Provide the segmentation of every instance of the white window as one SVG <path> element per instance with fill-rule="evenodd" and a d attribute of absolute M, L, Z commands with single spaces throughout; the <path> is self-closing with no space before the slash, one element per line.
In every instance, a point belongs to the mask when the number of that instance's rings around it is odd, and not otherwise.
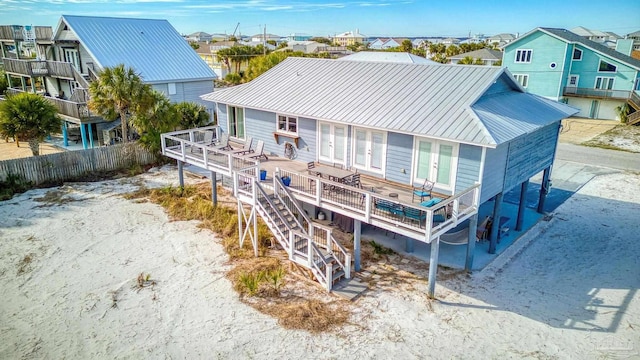
<path fill-rule="evenodd" d="M 169 95 L 175 95 L 177 93 L 176 88 L 176 83 L 168 83 L 168 91 Z"/>
<path fill-rule="evenodd" d="M 526 88 L 528 85 L 528 75 L 526 74 L 513 74 L 513 75 L 516 80 L 522 87 Z"/>
<path fill-rule="evenodd" d="M 245 139 L 245 124 L 244 109 L 240 107 L 231 106 L 227 106 L 228 126 L 228 131 L 230 136 L 236 138 L 241 139 Z"/>
<path fill-rule="evenodd" d="M 386 152 L 386 133 L 379 131 L 358 128 L 354 128 L 352 152 L 353 166 L 360 169 L 381 174 L 384 172 Z"/>
<path fill-rule="evenodd" d="M 582 59 L 582 54 L 583 54 L 582 50 L 576 48 L 575 50 L 574 48 L 572 59 L 576 61 L 581 61 Z"/>
<path fill-rule="evenodd" d="M 579 76 L 577 75 L 570 75 L 569 77 L 568 86 L 571 87 L 578 87 Z"/>
<path fill-rule="evenodd" d="M 596 77 L 595 88 L 595 89 L 608 90 L 612 90 L 614 81 L 614 77 Z"/>
<path fill-rule="evenodd" d="M 517 51 L 516 49 L 515 63 L 530 63 L 532 58 L 532 49 L 518 49 Z"/>
<path fill-rule="evenodd" d="M 599 64 L 598 72 L 616 72 L 617 68 L 616 66 L 601 60 Z"/>
<path fill-rule="evenodd" d="M 282 115 L 278 115 L 277 118 L 277 131 L 280 132 L 292 133 L 296 134 L 298 133 L 297 118 L 295 117 L 288 116 Z"/>

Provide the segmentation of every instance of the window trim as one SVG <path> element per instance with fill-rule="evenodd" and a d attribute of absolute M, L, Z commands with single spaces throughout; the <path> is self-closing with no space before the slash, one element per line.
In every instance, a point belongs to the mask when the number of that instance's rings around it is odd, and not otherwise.
<path fill-rule="evenodd" d="M 531 63 L 532 61 L 533 53 L 533 49 L 516 49 L 515 54 L 514 63 Z M 519 58 L 518 54 L 525 53 L 529 52 L 528 61 L 517 60 L 519 59 Z"/>
<path fill-rule="evenodd" d="M 234 139 L 238 139 L 242 140 L 246 139 L 246 108 L 227 104 L 227 131 L 230 137 Z M 242 109 L 242 118 L 243 132 L 242 137 L 237 137 L 237 129 L 234 130 L 235 135 L 232 135 L 231 118 L 231 113 L 234 112 L 234 117 L 236 121 L 236 127 L 238 123 L 237 118 L 237 109 Z"/>
<path fill-rule="evenodd" d="M 615 77 L 609 76 L 598 76 L 595 78 L 594 85 L 594 89 L 599 90 L 610 91 L 614 90 L 615 81 Z M 605 79 L 609 82 L 611 83 L 611 89 L 605 88 L 599 88 L 597 87 L 598 81 L 598 79 L 602 79 L 601 82 L 601 84 L 603 84 Z"/>
<path fill-rule="evenodd" d="M 299 133 L 299 118 L 296 116 L 291 116 L 283 114 L 276 114 L 276 122 L 275 127 L 276 127 L 275 131 L 280 134 L 295 135 L 297 136 Z M 286 130 L 284 130 L 280 129 L 280 117 L 284 117 L 286 119 L 285 122 L 285 126 Z M 290 127 L 290 120 L 295 120 L 295 131 L 289 131 Z"/>
<path fill-rule="evenodd" d="M 572 61 L 582 61 L 583 55 L 583 50 L 574 47 L 572 57 Z M 579 58 L 576 59 L 575 56 L 575 52 L 578 51 L 580 52 L 580 54 Z"/>
<path fill-rule="evenodd" d="M 524 88 L 527 88 L 528 86 L 529 75 L 527 74 L 523 74 L 517 73 L 519 74 L 514 73 L 513 76 L 516 81 Z M 520 77 L 522 77 L 522 79 L 526 79 L 526 81 L 521 82 L 519 78 Z M 525 84 L 522 83 L 524 82 Z"/>
<path fill-rule="evenodd" d="M 618 66 L 611 63 L 611 62 L 603 60 L 604 59 L 599 59 L 598 68 L 597 74 L 598 73 L 609 74 L 613 74 L 618 72 L 617 71 Z M 614 67 L 616 69 L 613 71 L 604 71 L 600 70 L 602 62 L 603 63 L 604 63 Z"/>
<path fill-rule="evenodd" d="M 414 136 L 413 138 L 411 170 L 411 180 L 413 184 L 420 184 L 424 182 L 424 178 L 418 178 L 419 145 L 420 141 L 426 141 L 431 143 L 432 147 L 430 152 L 431 154 L 429 174 L 429 180 L 434 182 L 436 188 L 442 191 L 449 191 L 454 194 L 458 178 L 457 179 L 458 171 L 459 157 L 460 147 L 460 143 L 442 140 L 421 136 Z M 450 179 L 451 184 L 447 185 L 437 182 L 437 165 L 434 171 L 433 161 L 438 159 L 440 152 L 440 146 L 441 144 L 452 146 L 450 169 Z M 437 152 L 433 151 L 437 148 Z"/>

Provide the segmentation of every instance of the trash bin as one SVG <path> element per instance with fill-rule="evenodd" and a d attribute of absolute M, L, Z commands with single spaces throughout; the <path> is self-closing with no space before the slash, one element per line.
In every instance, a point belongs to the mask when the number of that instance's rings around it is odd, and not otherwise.
<path fill-rule="evenodd" d="M 262 181 L 266 180 L 267 172 L 266 170 L 260 170 L 260 180 Z"/>
<path fill-rule="evenodd" d="M 284 185 L 288 187 L 290 185 L 291 179 L 291 178 L 287 176 L 283 176 L 285 177 L 282 177 L 282 181 Z"/>

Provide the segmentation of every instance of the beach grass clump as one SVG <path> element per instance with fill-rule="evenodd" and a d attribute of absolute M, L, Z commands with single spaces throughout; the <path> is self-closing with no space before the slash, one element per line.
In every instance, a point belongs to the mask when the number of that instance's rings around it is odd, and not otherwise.
<path fill-rule="evenodd" d="M 277 319 L 279 324 L 286 329 L 304 330 L 313 333 L 319 333 L 331 331 L 339 328 L 345 325 L 348 321 L 350 314 L 346 301 L 336 300 L 325 302 L 315 299 L 309 299 L 298 297 L 282 298 L 275 303 L 257 305 L 258 310 Z"/>
<path fill-rule="evenodd" d="M 8 173 L 4 180 L 0 180 L 0 201 L 8 200 L 12 198 L 16 194 L 25 192 L 32 188 L 33 184 L 22 177 L 16 174 Z"/>

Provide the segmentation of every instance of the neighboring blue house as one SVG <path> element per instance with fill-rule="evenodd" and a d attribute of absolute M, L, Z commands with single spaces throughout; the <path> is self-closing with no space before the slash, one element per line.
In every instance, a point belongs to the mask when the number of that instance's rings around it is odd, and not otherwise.
<path fill-rule="evenodd" d="M 38 78 L 42 79 L 43 89 L 13 89 L 13 91 L 28 91 L 40 92 L 57 106 L 64 121 L 63 133 L 64 145 L 68 146 L 70 136 L 86 148 L 111 143 L 117 136 L 118 126 L 113 122 L 108 122 L 92 113 L 87 108 L 89 84 L 103 68 L 122 64 L 133 69 L 142 77 L 143 81 L 164 94 L 173 102 L 189 101 L 208 106 L 213 111 L 211 104 L 200 99 L 200 95 L 213 91 L 213 81 L 216 75 L 171 25 L 167 20 L 76 16 L 62 15 L 53 34 L 52 43 L 41 50 L 41 60 L 25 60 L 5 59 L 5 69 L 10 76 L 32 79 L 31 84 Z"/>
<path fill-rule="evenodd" d="M 504 46 L 502 66 L 507 68 L 528 92 L 566 103 L 579 109 L 578 116 L 599 119 L 617 119 L 616 107 L 627 103 L 634 114 L 630 115 L 630 120 L 638 118 L 640 107 L 640 61 L 629 56 L 632 50 L 633 39 L 619 39 L 615 50 L 564 29 L 548 28 L 537 28 Z"/>

